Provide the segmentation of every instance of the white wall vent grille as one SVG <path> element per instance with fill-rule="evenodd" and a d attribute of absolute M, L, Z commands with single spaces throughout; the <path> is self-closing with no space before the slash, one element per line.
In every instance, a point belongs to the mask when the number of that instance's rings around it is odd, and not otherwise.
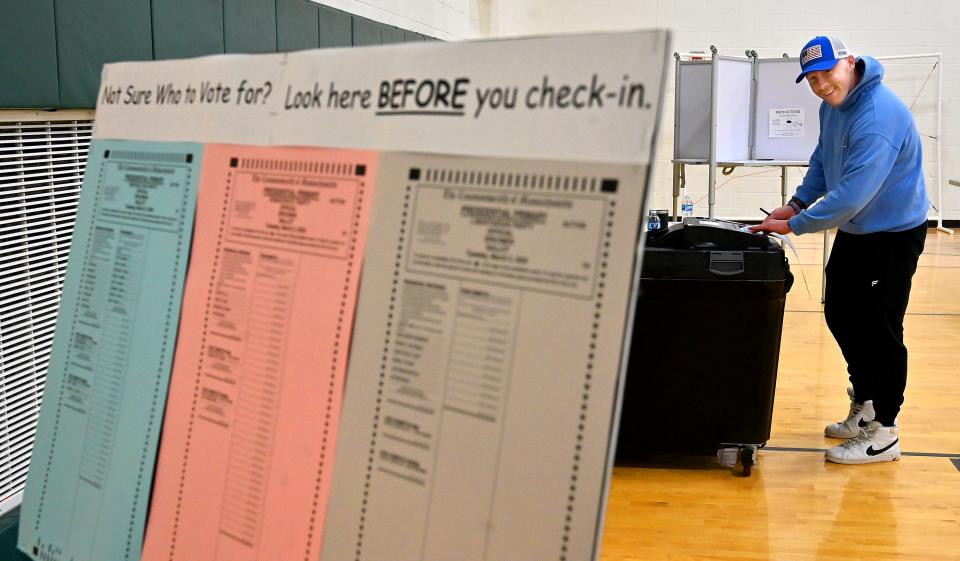
<path fill-rule="evenodd" d="M 36 427 L 82 180 L 93 124 L 92 120 L 0 122 L 0 514 L 19 503 L 26 478 Z"/>

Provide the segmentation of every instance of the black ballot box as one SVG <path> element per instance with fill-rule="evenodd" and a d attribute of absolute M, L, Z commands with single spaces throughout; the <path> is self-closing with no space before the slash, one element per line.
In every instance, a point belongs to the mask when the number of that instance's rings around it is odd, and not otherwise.
<path fill-rule="evenodd" d="M 757 448 L 764 446 L 770 435 L 785 299 L 793 280 L 783 248 L 767 236 L 741 231 L 741 224 L 688 217 L 684 222 L 650 235 L 643 253 L 642 271 L 623 398 L 616 459 L 621 465 L 655 454 L 689 454 L 714 453 L 722 448 L 737 447 L 750 453 L 748 460 L 751 466 Z"/>

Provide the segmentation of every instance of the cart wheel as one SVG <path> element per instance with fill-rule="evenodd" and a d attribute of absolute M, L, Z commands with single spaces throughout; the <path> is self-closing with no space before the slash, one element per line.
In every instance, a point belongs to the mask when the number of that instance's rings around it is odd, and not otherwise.
<path fill-rule="evenodd" d="M 752 447 L 744 447 L 739 450 L 738 459 L 743 471 L 744 477 L 749 477 L 752 472 L 752 468 L 755 463 L 756 448 Z"/>
<path fill-rule="evenodd" d="M 739 461 L 739 455 L 740 451 L 738 447 L 723 447 L 718 450 L 717 455 L 720 464 L 725 467 L 732 468 L 736 468 Z"/>

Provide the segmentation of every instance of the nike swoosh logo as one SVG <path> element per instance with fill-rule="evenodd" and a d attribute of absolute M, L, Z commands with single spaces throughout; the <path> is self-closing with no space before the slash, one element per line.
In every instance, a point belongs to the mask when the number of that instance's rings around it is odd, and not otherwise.
<path fill-rule="evenodd" d="M 858 421 L 858 426 L 861 428 L 866 427 L 868 424 L 868 422 L 864 420 L 865 419 L 861 417 Z"/>
<path fill-rule="evenodd" d="M 890 444 L 879 450 L 875 450 L 872 445 L 867 448 L 866 453 L 869 456 L 875 456 L 883 453 L 898 443 L 898 439 Z"/>

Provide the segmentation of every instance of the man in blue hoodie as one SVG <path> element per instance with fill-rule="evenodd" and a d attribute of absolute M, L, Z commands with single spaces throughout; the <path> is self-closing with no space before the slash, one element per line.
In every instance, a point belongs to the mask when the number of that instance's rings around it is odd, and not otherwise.
<path fill-rule="evenodd" d="M 901 454 L 896 420 L 903 401 L 907 372 L 907 350 L 903 342 L 903 323 L 913 276 L 924 245 L 929 204 L 924 181 L 920 138 L 911 113 L 899 98 L 881 82 L 885 70 L 872 57 L 854 57 L 843 42 L 835 38 L 819 36 L 809 41 L 801 52 L 801 71 L 796 83 L 806 79 L 811 90 L 823 100 L 819 111 L 820 137 L 809 163 L 809 170 L 789 204 L 773 211 L 754 231 L 803 234 L 833 228 L 839 228 L 826 270 L 825 319 L 848 365 L 850 408 L 845 420 L 826 426 L 826 436 L 849 439 L 826 452 L 827 461 L 850 464 L 898 460 Z"/>

